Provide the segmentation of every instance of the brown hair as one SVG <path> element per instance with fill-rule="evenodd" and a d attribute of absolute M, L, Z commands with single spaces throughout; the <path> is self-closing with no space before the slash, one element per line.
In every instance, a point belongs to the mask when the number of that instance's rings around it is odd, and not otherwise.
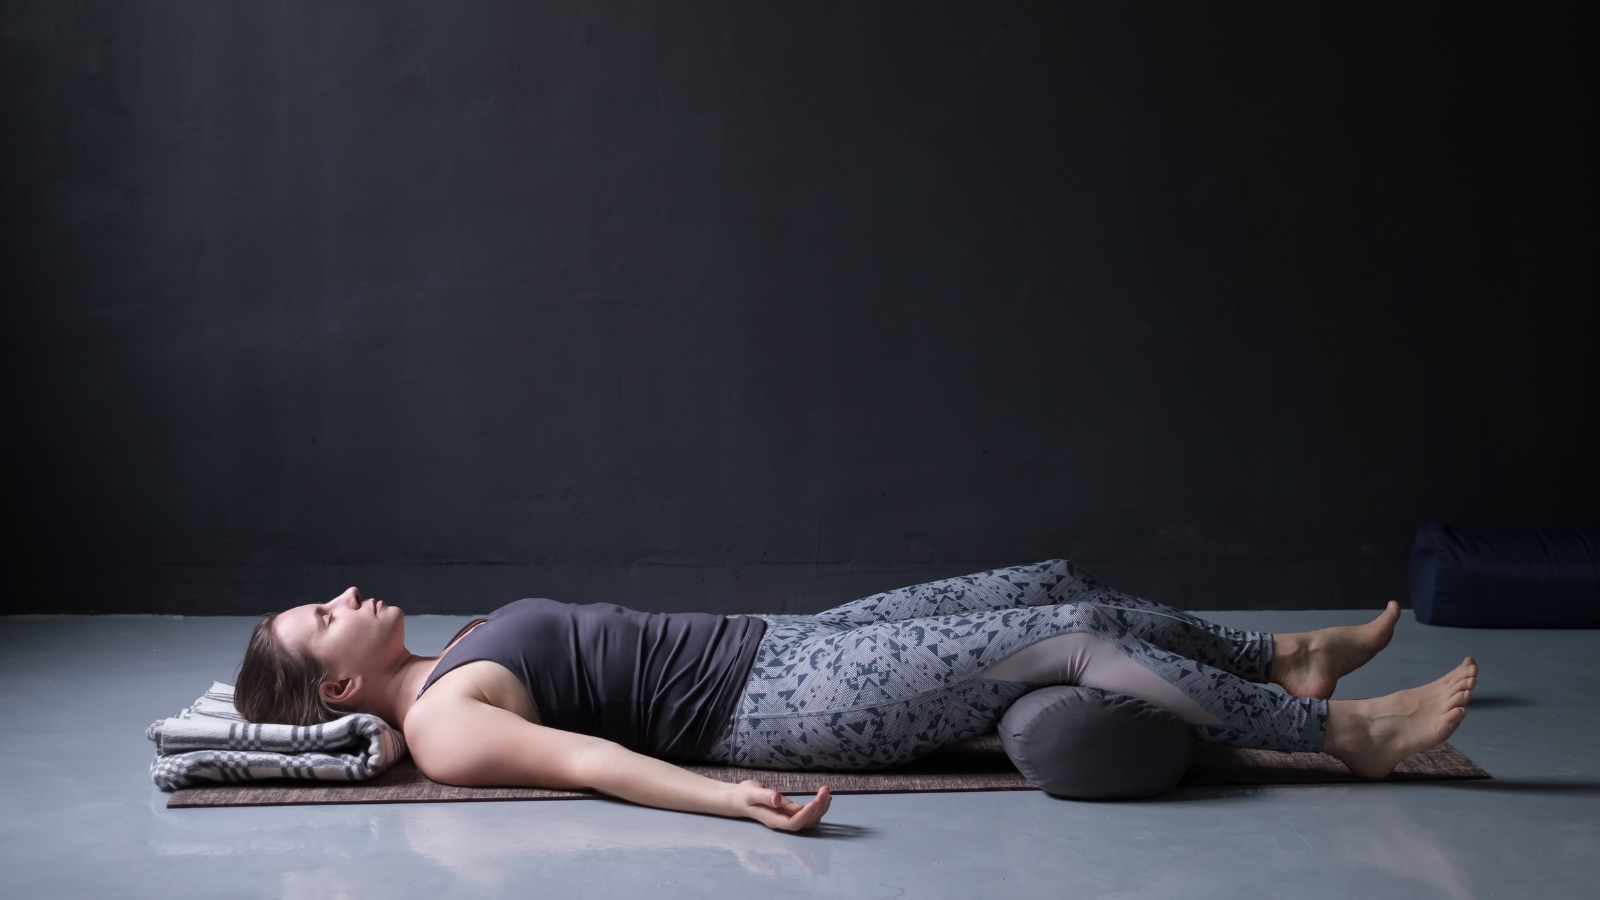
<path fill-rule="evenodd" d="M 254 628 L 235 683 L 234 704 L 248 722 L 299 725 L 312 725 L 331 721 L 347 713 L 337 710 L 322 699 L 319 689 L 327 675 L 327 667 L 304 651 L 287 646 L 274 632 L 273 624 L 278 614 L 274 613 L 264 617 Z"/>
<path fill-rule="evenodd" d="M 272 613 L 264 617 L 254 628 L 234 688 L 234 706 L 247 721 L 254 723 L 310 725 L 328 722 L 347 714 L 324 701 L 319 690 L 328 673 L 327 667 L 304 651 L 289 647 L 274 633 L 273 624 L 279 613 Z M 488 620 L 477 617 L 463 627 L 446 645 L 446 650 L 475 626 Z"/>

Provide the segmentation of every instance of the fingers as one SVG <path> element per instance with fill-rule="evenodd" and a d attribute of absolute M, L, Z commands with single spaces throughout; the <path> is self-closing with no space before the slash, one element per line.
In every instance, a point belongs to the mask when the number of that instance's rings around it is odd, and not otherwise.
<path fill-rule="evenodd" d="M 789 819 L 788 823 L 784 826 L 785 830 L 797 831 L 812 827 L 818 823 L 826 813 L 831 803 L 831 797 L 828 793 L 826 788 L 822 788 L 814 799 L 800 808 L 798 812 Z"/>
<path fill-rule="evenodd" d="M 820 804 L 813 802 L 806 805 L 805 809 L 790 820 L 786 830 L 799 831 L 815 826 L 826 811 Z"/>
<path fill-rule="evenodd" d="M 827 812 L 831 805 L 831 792 L 828 786 L 824 785 L 820 789 L 810 805 L 816 808 L 815 814 L 806 827 L 816 824 Z"/>
<path fill-rule="evenodd" d="M 746 783 L 753 789 L 751 802 L 791 814 L 801 809 L 801 805 L 790 800 L 777 790 L 767 788 L 759 782 L 753 780 Z"/>
<path fill-rule="evenodd" d="M 759 804 L 750 810 L 751 817 L 776 830 L 797 831 L 814 826 L 823 818 L 831 804 L 831 792 L 824 785 L 810 802 L 801 805 L 780 796 L 784 804 Z"/>
<path fill-rule="evenodd" d="M 755 780 L 747 783 L 754 789 L 753 802 L 788 814 L 792 814 L 802 809 L 802 805 L 790 800 L 779 791 L 768 788 Z"/>

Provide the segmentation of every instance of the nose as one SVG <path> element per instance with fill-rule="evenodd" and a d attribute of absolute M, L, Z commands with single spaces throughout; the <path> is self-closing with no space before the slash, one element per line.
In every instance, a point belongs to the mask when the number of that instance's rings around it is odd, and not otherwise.
<path fill-rule="evenodd" d="M 357 587 L 351 585 L 338 599 L 341 603 L 352 608 L 359 608 L 364 598 Z"/>

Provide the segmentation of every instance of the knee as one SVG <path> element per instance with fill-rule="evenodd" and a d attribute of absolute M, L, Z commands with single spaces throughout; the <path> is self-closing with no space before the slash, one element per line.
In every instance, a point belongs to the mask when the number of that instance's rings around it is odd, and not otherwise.
<path fill-rule="evenodd" d="M 1072 580 L 1088 580 L 1086 574 L 1077 566 L 1068 560 L 1059 558 L 1047 560 L 1037 565 L 1041 571 Z"/>
<path fill-rule="evenodd" d="M 1040 564 L 1041 569 L 1066 580 L 1080 584 L 1087 588 L 1092 588 L 1098 585 L 1095 579 L 1080 567 L 1066 559 L 1052 559 Z"/>
<path fill-rule="evenodd" d="M 1062 629 L 1108 639 L 1119 639 L 1130 632 L 1125 622 L 1120 621 L 1113 611 L 1094 603 L 1074 600 L 1053 605 L 1055 625 L 1067 627 Z"/>

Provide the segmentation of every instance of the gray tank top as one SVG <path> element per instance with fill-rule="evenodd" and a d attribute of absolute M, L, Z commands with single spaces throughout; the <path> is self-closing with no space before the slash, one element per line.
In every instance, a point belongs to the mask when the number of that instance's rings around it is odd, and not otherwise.
<path fill-rule="evenodd" d="M 542 725 L 600 737 L 660 759 L 703 760 L 735 711 L 766 627 L 763 619 L 747 616 L 728 617 L 702 613 L 641 613 L 611 604 L 575 605 L 537 598 L 518 600 L 491 613 L 481 625 L 462 636 L 440 659 L 418 696 L 444 674 L 470 661 L 491 660 L 511 670 L 528 690 Z"/>

